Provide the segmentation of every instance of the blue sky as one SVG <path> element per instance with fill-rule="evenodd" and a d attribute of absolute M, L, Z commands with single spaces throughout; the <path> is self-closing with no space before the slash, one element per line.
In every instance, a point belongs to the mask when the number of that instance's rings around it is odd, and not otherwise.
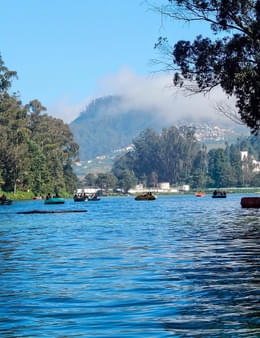
<path fill-rule="evenodd" d="M 48 108 L 49 112 L 60 117 L 67 115 L 65 119 L 70 120 L 69 115 L 73 109 L 78 110 L 92 98 L 105 93 L 111 88 L 110 83 L 116 84 L 114 79 L 118 79 L 117 88 L 126 74 L 138 81 L 144 77 L 151 75 L 156 69 L 151 65 L 151 59 L 158 57 L 153 47 L 159 36 L 168 36 L 172 42 L 182 39 L 192 39 L 201 32 L 207 31 L 204 25 L 189 26 L 182 23 L 174 23 L 167 20 L 161 21 L 160 14 L 149 10 L 147 3 L 141 0 L 28 0 L 10 0 L 2 2 L 0 26 L 1 33 L 0 44 L 0 52 L 4 62 L 9 69 L 17 71 L 19 79 L 14 81 L 12 89 L 20 92 L 23 103 L 27 103 L 32 99 L 38 98 Z M 134 86 L 133 80 L 129 85 Z M 159 3 L 167 2 L 163 0 Z"/>

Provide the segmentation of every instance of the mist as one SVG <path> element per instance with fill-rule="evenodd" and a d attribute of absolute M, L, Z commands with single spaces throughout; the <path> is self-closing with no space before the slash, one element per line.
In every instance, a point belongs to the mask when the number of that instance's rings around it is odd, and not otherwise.
<path fill-rule="evenodd" d="M 116 95 L 122 97 L 120 111 L 137 110 L 150 111 L 171 124 L 181 120 L 197 122 L 212 122 L 231 125 L 231 121 L 223 115 L 217 112 L 216 108 L 216 104 L 220 102 L 228 102 L 229 106 L 234 106 L 234 100 L 227 97 L 224 93 L 221 88 L 215 88 L 208 94 L 189 94 L 183 90 L 175 87 L 172 82 L 172 75 L 162 74 L 153 74 L 146 76 L 137 75 L 134 71 L 128 68 L 122 68 L 117 73 L 108 75 L 97 80 L 97 92 L 76 104 L 69 103 L 69 99 L 63 98 L 52 105 L 50 111 L 53 116 L 63 119 L 67 124 L 75 120 L 91 101 L 96 98 L 109 95 Z"/>

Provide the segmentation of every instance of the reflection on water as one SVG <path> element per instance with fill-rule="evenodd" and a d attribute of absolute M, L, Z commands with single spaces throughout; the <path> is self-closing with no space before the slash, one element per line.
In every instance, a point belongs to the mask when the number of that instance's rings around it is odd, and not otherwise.
<path fill-rule="evenodd" d="M 151 337 L 186 336 L 197 337 L 223 336 L 260 337 L 260 210 L 240 209 L 240 195 L 230 195 L 224 200 L 214 200 L 207 196 L 202 199 L 191 196 L 180 196 L 160 197 L 155 201 L 136 202 L 133 198 L 104 198 L 98 203 L 73 203 L 70 199 L 62 206 L 44 206 L 43 201 L 19 202 L 0 210 L 0 334 L 6 337 L 85 337 L 98 336 Z M 17 215 L 16 211 L 51 208 L 87 208 L 89 212 L 82 214 L 55 214 Z"/>

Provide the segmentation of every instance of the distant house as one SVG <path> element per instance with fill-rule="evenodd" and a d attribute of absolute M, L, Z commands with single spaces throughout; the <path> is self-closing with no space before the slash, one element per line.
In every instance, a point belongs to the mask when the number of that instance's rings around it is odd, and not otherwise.
<path fill-rule="evenodd" d="M 241 161 L 243 162 L 249 160 L 247 159 L 251 159 L 253 167 L 253 172 L 256 173 L 260 172 L 260 161 L 255 160 L 253 156 L 249 156 L 248 153 L 249 152 L 244 150 L 240 152 L 241 156 Z"/>
<path fill-rule="evenodd" d="M 183 185 L 179 187 L 179 191 L 189 191 L 190 190 L 190 186 L 188 185 Z"/>
<path fill-rule="evenodd" d="M 240 151 L 241 157 L 241 161 L 246 161 L 248 158 L 248 151 L 247 151 L 243 150 L 245 151 Z"/>
<path fill-rule="evenodd" d="M 160 193 L 177 193 L 179 189 L 175 188 L 171 188 L 169 182 L 160 182 L 162 183 L 158 183 L 157 187 L 144 187 L 143 184 L 140 184 L 136 185 L 134 189 L 130 189 L 128 192 L 132 194 L 146 192 L 151 191 L 149 192 Z"/>
<path fill-rule="evenodd" d="M 138 191 L 142 191 L 144 188 L 143 184 L 139 184 L 135 186 L 135 190 Z"/>
<path fill-rule="evenodd" d="M 253 172 L 257 173 L 260 172 L 260 161 L 256 161 L 254 158 L 252 161 L 253 167 L 254 165 Z"/>
<path fill-rule="evenodd" d="M 95 188 L 85 187 L 87 188 L 77 189 L 76 193 L 77 191 L 77 194 L 85 193 L 88 194 L 92 194 L 96 193 L 101 189 L 99 188 Z"/>
<path fill-rule="evenodd" d="M 170 183 L 168 182 L 160 182 L 162 183 L 158 183 L 158 188 L 164 190 L 169 190 L 170 188 Z"/>

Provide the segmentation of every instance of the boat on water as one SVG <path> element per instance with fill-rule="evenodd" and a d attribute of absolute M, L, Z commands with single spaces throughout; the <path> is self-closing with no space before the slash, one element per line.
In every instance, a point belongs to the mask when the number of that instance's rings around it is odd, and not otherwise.
<path fill-rule="evenodd" d="M 88 201 L 100 201 L 100 198 L 96 197 L 88 197 Z"/>
<path fill-rule="evenodd" d="M 74 202 L 84 202 L 88 201 L 88 197 L 86 196 L 74 196 L 73 198 Z"/>
<path fill-rule="evenodd" d="M 226 198 L 227 196 L 226 192 L 224 191 L 216 191 L 216 189 L 213 193 L 212 198 Z"/>
<path fill-rule="evenodd" d="M 152 194 L 154 193 L 149 192 L 148 193 L 144 193 L 136 196 L 135 199 L 136 200 L 138 201 L 143 200 L 154 200 L 157 198 Z"/>
<path fill-rule="evenodd" d="M 260 208 L 260 197 L 243 197 L 241 200 L 241 207 L 244 208 Z"/>
<path fill-rule="evenodd" d="M 5 200 L 0 200 L 0 205 L 10 205 L 14 202 L 13 201 L 12 199 L 7 199 Z"/>
<path fill-rule="evenodd" d="M 45 199 L 44 204 L 64 204 L 65 202 L 66 201 L 62 198 L 52 197 L 51 198 Z"/>
<path fill-rule="evenodd" d="M 203 197 L 207 194 L 204 192 L 196 192 L 195 195 L 197 197 Z"/>

